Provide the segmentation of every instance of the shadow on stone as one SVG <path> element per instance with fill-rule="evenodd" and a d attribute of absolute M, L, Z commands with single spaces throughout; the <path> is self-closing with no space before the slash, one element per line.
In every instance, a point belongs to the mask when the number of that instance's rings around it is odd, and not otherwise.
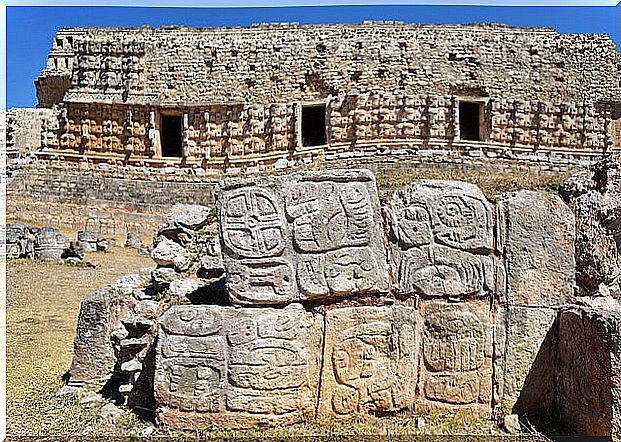
<path fill-rule="evenodd" d="M 568 434 L 566 429 L 562 427 L 558 418 L 558 411 L 556 405 L 556 380 L 558 368 L 557 354 L 558 342 L 559 319 L 558 315 L 547 333 L 541 345 L 524 383 L 520 395 L 513 408 L 513 412 L 530 422 L 536 429 L 547 435 L 563 435 Z"/>

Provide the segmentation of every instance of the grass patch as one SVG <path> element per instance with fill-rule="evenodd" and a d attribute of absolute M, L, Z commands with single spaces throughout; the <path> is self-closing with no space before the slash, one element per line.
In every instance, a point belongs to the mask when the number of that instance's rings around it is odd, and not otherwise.
<path fill-rule="evenodd" d="M 559 188 L 571 175 L 570 173 L 547 176 L 524 173 L 479 170 L 475 171 L 459 170 L 447 170 L 413 169 L 407 172 L 398 171 L 390 173 L 378 174 L 376 178 L 380 196 L 385 197 L 398 189 L 406 186 L 415 180 L 423 179 L 446 180 L 464 181 L 478 186 L 490 201 L 496 201 L 500 193 L 522 190 L 528 190 L 558 193 Z"/>
<path fill-rule="evenodd" d="M 7 434 L 17 436 L 72 435 L 93 435 L 105 428 L 97 420 L 97 411 L 84 408 L 71 398 L 58 398 L 54 395 L 63 384 L 61 378 L 70 366 L 73 349 L 73 341 L 80 302 L 87 294 L 124 275 L 154 265 L 150 258 L 139 255 L 136 250 L 113 247 L 110 253 L 88 253 L 86 259 L 100 263 L 102 268 L 92 268 L 51 263 L 41 263 L 23 259 L 7 261 Z"/>

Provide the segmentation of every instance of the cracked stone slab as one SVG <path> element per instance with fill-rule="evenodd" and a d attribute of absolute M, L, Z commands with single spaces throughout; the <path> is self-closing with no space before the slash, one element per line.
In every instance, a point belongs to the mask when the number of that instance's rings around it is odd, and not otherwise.
<path fill-rule="evenodd" d="M 383 226 L 374 175 L 366 170 L 332 170 L 334 171 L 300 173 L 279 177 L 248 179 L 230 179 L 219 183 L 215 191 L 220 228 L 220 236 L 229 297 L 233 303 L 249 305 L 285 304 L 297 301 L 325 299 L 386 292 L 388 285 Z"/>
<path fill-rule="evenodd" d="M 558 375 L 557 398 L 561 420 L 578 435 L 612 437 L 613 442 L 621 440 L 621 312 L 618 306 L 613 310 L 572 306 L 562 310 L 559 317 Z"/>
<path fill-rule="evenodd" d="M 507 281 L 506 296 L 502 301 L 510 305 L 545 307 L 558 307 L 572 300 L 575 281 L 575 257 L 574 253 L 575 233 L 575 218 L 568 206 L 557 196 L 548 193 L 528 191 L 521 191 L 503 195 L 498 203 L 500 220 L 501 248 L 505 257 L 505 269 Z"/>
<path fill-rule="evenodd" d="M 499 306 L 495 316 L 494 344 L 496 357 L 494 361 L 494 404 L 504 406 L 510 409 L 516 406 L 523 412 L 535 413 L 553 405 L 554 373 L 556 363 L 554 354 L 557 343 L 555 320 L 557 316 L 557 309 L 513 306 Z"/>
<path fill-rule="evenodd" d="M 324 324 L 297 304 L 292 304 L 283 309 L 253 308 L 237 309 L 233 307 L 184 305 L 170 308 L 159 320 L 155 375 L 155 394 L 159 421 L 177 428 L 198 428 L 213 422 L 230 427 L 249 427 L 260 424 L 281 425 L 298 422 L 314 414 L 319 383 L 319 372 Z"/>

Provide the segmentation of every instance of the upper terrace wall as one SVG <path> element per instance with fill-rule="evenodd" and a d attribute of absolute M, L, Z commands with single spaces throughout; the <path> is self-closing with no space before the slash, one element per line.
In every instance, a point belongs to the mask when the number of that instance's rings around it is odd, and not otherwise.
<path fill-rule="evenodd" d="M 272 103 L 311 100 L 379 89 L 387 92 L 400 91 L 406 95 L 427 95 L 468 94 L 525 100 L 608 101 L 620 100 L 619 55 L 607 35 L 559 34 L 550 29 L 534 28 L 514 28 L 496 25 L 421 25 L 384 22 L 353 25 L 270 25 L 247 28 L 221 28 L 203 29 L 182 27 L 121 29 L 73 28 L 61 30 L 56 36 L 47 65 L 37 83 L 39 103 L 45 107 L 61 101 L 125 103 L 165 106 L 170 105 L 193 105 L 217 102 Z"/>

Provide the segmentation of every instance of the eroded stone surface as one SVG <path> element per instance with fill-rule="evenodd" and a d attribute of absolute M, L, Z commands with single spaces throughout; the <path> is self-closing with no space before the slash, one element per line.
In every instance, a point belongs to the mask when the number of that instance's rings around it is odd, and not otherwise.
<path fill-rule="evenodd" d="M 493 331 L 489 303 L 481 301 L 450 303 L 439 301 L 424 302 L 420 313 L 423 319 L 419 394 L 418 402 L 424 405 L 431 404 L 445 406 L 457 405 L 484 408 L 489 408 L 492 395 L 492 369 Z"/>
<path fill-rule="evenodd" d="M 561 420 L 572 430 L 572 434 L 594 436 L 612 436 L 613 441 L 621 441 L 621 310 L 618 305 L 615 310 L 597 309 L 573 306 L 565 309 L 561 312 L 559 320 L 558 373 L 557 398 Z"/>
<path fill-rule="evenodd" d="M 494 404 L 501 404 L 510 409 L 517 403 L 520 411 L 531 415 L 553 406 L 554 390 L 554 381 L 556 337 L 555 322 L 557 315 L 557 309 L 510 306 L 499 307 L 495 317 L 495 328 L 494 341 L 496 357 L 494 361 Z"/>
<path fill-rule="evenodd" d="M 563 185 L 561 193 L 565 199 L 575 210 L 577 225 L 576 251 L 577 269 L 577 282 L 585 295 L 611 295 L 616 298 L 621 298 L 621 154 L 617 153 L 610 155 L 592 167 L 590 171 L 574 176 Z M 603 289 L 608 293 L 602 293 Z"/>
<path fill-rule="evenodd" d="M 122 320 L 133 315 L 138 303 L 131 295 L 134 289 L 147 284 L 148 280 L 147 273 L 126 276 L 96 292 L 89 295 L 81 303 L 74 343 L 74 353 L 70 371 L 70 384 L 75 385 L 85 385 L 91 388 L 101 387 L 111 378 L 118 360 L 118 353 L 114 347 L 114 342 L 129 337 Z"/>
<path fill-rule="evenodd" d="M 389 227 L 393 288 L 398 294 L 409 295 L 419 294 L 428 297 L 465 297 L 484 296 L 495 290 L 496 281 L 495 260 L 493 256 L 495 219 L 493 207 L 477 187 L 466 183 L 430 180 L 417 182 L 395 192 L 386 210 Z"/>
<path fill-rule="evenodd" d="M 216 191 L 222 250 L 227 277 L 227 287 L 231 301 L 241 304 L 284 304 L 300 300 L 319 300 L 328 298 L 381 292 L 388 290 L 382 223 L 374 177 L 368 170 L 350 170 L 306 173 L 268 179 L 246 180 L 231 180 L 220 183 Z"/>
<path fill-rule="evenodd" d="M 209 207 L 199 205 L 183 204 L 175 204 L 168 214 L 167 218 L 169 222 L 175 222 L 186 227 L 196 230 L 205 225 L 209 219 L 210 211 Z"/>
<path fill-rule="evenodd" d="M 419 338 L 418 340 L 416 309 L 407 307 L 387 307 L 366 307 L 344 308 L 329 311 L 326 315 L 325 345 L 323 356 L 323 369 L 321 375 L 321 388 L 318 414 L 325 416 L 389 412 L 411 407 L 414 403 L 417 375 Z"/>
<path fill-rule="evenodd" d="M 499 202 L 501 241 L 500 249 L 504 251 L 507 280 L 505 301 L 508 305 L 546 307 L 557 307 L 572 300 L 575 281 L 575 260 L 573 251 L 575 235 L 575 220 L 571 211 L 558 196 L 542 192 L 521 191 L 504 195 Z"/>
<path fill-rule="evenodd" d="M 261 423 L 282 424 L 296 422 L 314 413 L 319 379 L 319 366 L 323 324 L 297 304 L 293 304 L 281 310 L 269 309 L 239 309 L 215 306 L 175 306 L 160 318 L 156 358 L 155 389 L 159 420 L 174 427 L 195 427 L 215 422 L 235 427 L 246 427 Z"/>

